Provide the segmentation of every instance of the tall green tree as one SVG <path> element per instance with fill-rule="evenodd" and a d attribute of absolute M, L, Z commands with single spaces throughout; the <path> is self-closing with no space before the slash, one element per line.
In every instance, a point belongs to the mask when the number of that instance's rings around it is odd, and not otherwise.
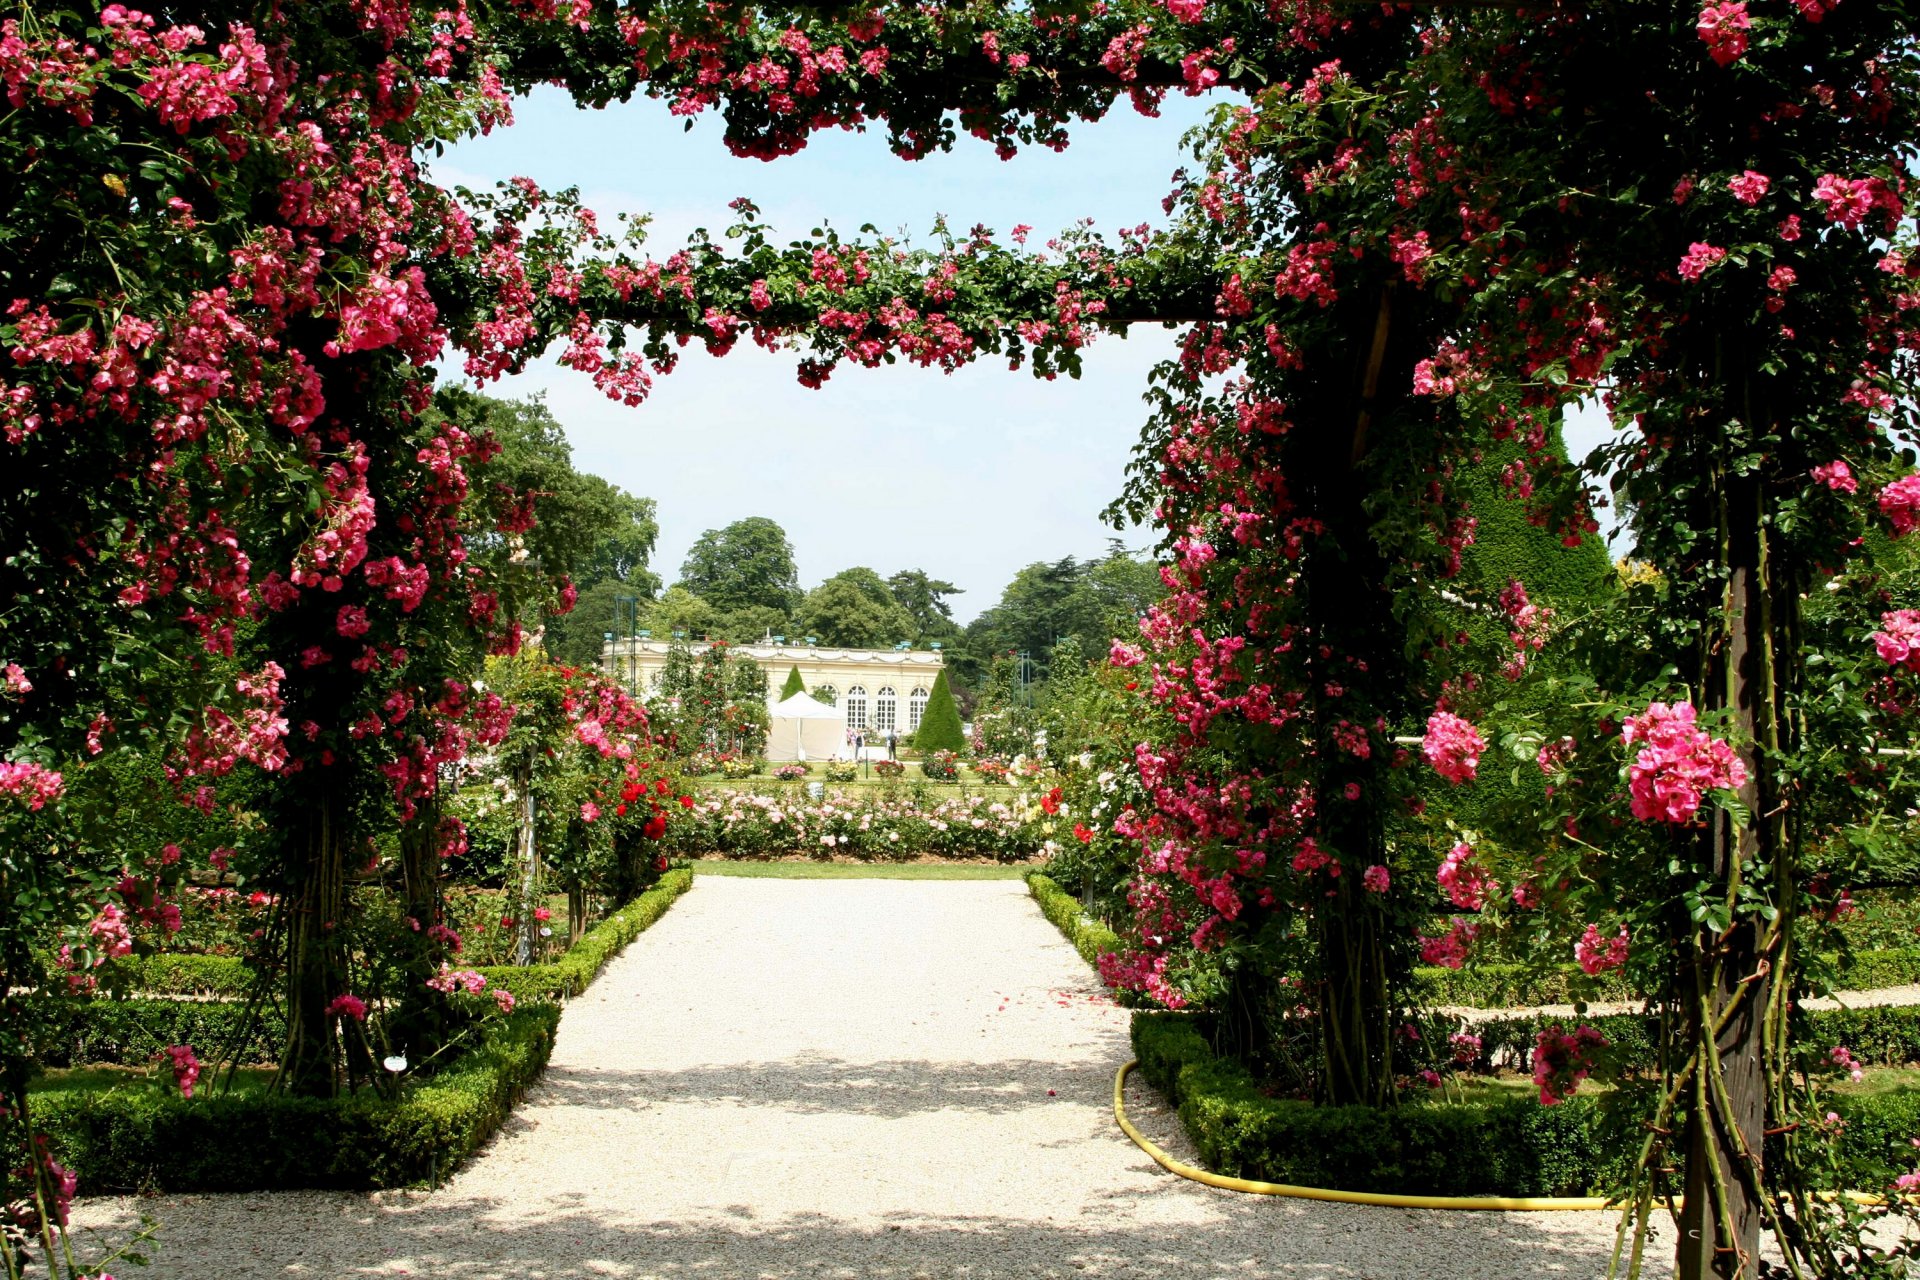
<path fill-rule="evenodd" d="M 893 599 L 912 617 L 914 630 L 911 640 L 917 647 L 936 642 L 948 643 L 959 636 L 960 629 L 954 621 L 948 597 L 962 593 L 961 589 L 949 582 L 930 577 L 925 571 L 916 569 L 897 572 L 885 581 Z"/>
<path fill-rule="evenodd" d="M 679 584 L 723 614 L 751 606 L 776 611 L 784 618 L 792 613 L 802 600 L 792 548 L 781 525 L 766 517 L 748 517 L 717 530 L 706 530 L 691 548 L 682 567 Z"/>
<path fill-rule="evenodd" d="M 801 634 L 816 636 L 820 643 L 833 647 L 870 648 L 887 647 L 911 638 L 917 628 L 913 616 L 896 600 L 887 583 L 871 568 L 856 567 L 832 576 L 807 595 L 796 618 Z"/>
<path fill-rule="evenodd" d="M 797 665 L 791 667 L 781 690 L 780 697 L 781 701 L 806 691 L 804 682 L 798 670 Z"/>
<path fill-rule="evenodd" d="M 956 665 L 963 675 L 979 678 L 994 654 L 1026 652 L 1044 679 L 1054 647 L 1070 637 L 1077 640 L 1081 653 L 1102 655 L 1115 637 L 1131 637 L 1141 614 L 1165 593 L 1155 564 L 1134 556 L 1115 540 L 1100 559 L 1082 561 L 1070 556 L 1051 562 L 1036 562 L 1019 571 L 1003 592 L 999 603 L 969 624 Z"/>

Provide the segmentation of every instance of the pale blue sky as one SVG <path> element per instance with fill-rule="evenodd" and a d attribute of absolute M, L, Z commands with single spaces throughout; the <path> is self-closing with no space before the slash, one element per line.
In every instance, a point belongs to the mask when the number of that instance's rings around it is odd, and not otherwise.
<path fill-rule="evenodd" d="M 950 375 L 901 365 L 873 371 L 844 366 L 817 392 L 798 386 L 791 359 L 743 343 L 724 359 L 708 358 L 696 344 L 639 410 L 606 401 L 586 379 L 546 361 L 488 390 L 515 397 L 543 390 L 573 444 L 576 465 L 659 502 L 662 535 L 654 567 L 670 582 L 699 533 L 747 516 L 771 516 L 789 533 L 804 587 L 853 564 L 887 573 L 916 567 L 963 587 L 954 609 L 962 622 L 993 604 L 1014 572 L 1032 561 L 1098 554 L 1109 535 L 1098 514 L 1122 489 L 1124 468 L 1141 424 L 1147 370 L 1171 351 L 1171 335 L 1157 328 L 1099 340 L 1087 351 L 1082 379 L 1048 383 L 990 360 Z M 655 251 L 663 257 L 694 227 L 724 228 L 730 199 L 750 195 L 779 234 L 801 236 L 826 219 L 847 234 L 870 222 L 885 232 L 924 236 L 940 213 L 960 232 L 980 222 L 1004 234 L 1016 223 L 1032 224 L 1040 238 L 1087 216 L 1106 232 L 1164 218 L 1159 204 L 1184 157 L 1179 139 L 1209 109 L 1205 100 L 1170 99 L 1156 121 L 1121 105 L 1099 125 L 1080 125 L 1065 153 L 1029 150 L 1004 163 L 983 143 L 962 135 L 953 153 L 909 163 L 892 156 L 880 134 L 823 133 L 801 154 L 768 162 L 734 158 L 721 142 L 718 116 L 701 117 L 690 131 L 651 100 L 582 112 L 556 90 L 542 90 L 516 104 L 517 124 L 454 148 L 431 166 L 439 181 L 479 186 L 521 175 L 553 188 L 574 185 L 604 220 L 619 212 L 653 214 Z M 1570 431 L 1576 457 L 1590 446 L 1591 431 Z M 1137 529 L 1127 540 L 1144 548 L 1151 534 Z"/>

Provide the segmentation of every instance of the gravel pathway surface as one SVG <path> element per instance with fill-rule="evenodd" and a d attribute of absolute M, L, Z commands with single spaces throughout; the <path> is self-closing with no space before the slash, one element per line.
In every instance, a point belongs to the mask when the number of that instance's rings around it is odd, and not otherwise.
<path fill-rule="evenodd" d="M 482 1278 L 627 1277 L 667 1280 L 1117 1276 L 1180 1280 L 1252 1277 L 1482 1278 L 1603 1275 L 1611 1215 L 1409 1212 L 1269 1199 L 1213 1190 L 1161 1172 L 1116 1129 L 1109 1110 L 1112 1072 L 1128 1056 L 1125 1013 L 1106 1001 L 1083 963 L 1014 882 L 810 881 L 705 878 L 568 1007 L 546 1080 L 489 1148 L 437 1193 L 302 1193 L 88 1200 L 76 1205 L 75 1226 L 121 1232 L 144 1211 L 162 1222 L 154 1267 L 122 1275 L 174 1280 L 389 1276 Z M 1134 1085 L 1128 1103 L 1137 1124 L 1172 1152 L 1192 1156 L 1153 1092 Z"/>

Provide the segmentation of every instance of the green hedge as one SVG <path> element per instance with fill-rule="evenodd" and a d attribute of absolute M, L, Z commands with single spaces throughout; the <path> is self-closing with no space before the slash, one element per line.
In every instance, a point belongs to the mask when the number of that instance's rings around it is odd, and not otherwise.
<path fill-rule="evenodd" d="M 1080 902 L 1045 874 L 1035 871 L 1025 877 L 1031 893 L 1046 918 L 1064 934 L 1087 963 L 1097 967 L 1100 954 L 1121 951 L 1121 939 L 1107 926 L 1084 912 Z"/>
<path fill-rule="evenodd" d="M 1871 990 L 1889 987 L 1920 984 L 1920 947 L 1898 947 L 1855 952 L 1838 972 L 1847 990 Z"/>
<path fill-rule="evenodd" d="M 1515 964 L 1484 964 L 1458 970 L 1434 967 L 1415 968 L 1415 998 L 1427 1004 L 1483 1008 L 1596 1001 L 1632 1001 L 1640 999 L 1618 972 L 1588 979 L 1573 964 L 1545 969 Z M 1855 952 L 1838 971 L 1845 989 L 1863 991 L 1920 983 L 1920 947 L 1899 947 Z"/>
<path fill-rule="evenodd" d="M 1331 1107 L 1262 1095 L 1254 1079 L 1237 1063 L 1216 1057 L 1191 1018 L 1176 1014 L 1135 1013 L 1131 1038 L 1141 1074 L 1171 1099 L 1207 1167 L 1229 1176 L 1355 1191 L 1440 1195 L 1587 1195 L 1606 1181 L 1608 1149 L 1627 1150 L 1604 1142 L 1608 1118 L 1586 1097 L 1549 1108 L 1526 1096 L 1463 1103 L 1417 1102 L 1395 1108 Z"/>
<path fill-rule="evenodd" d="M 1417 967 L 1414 972 L 1413 998 L 1425 1004 L 1481 1008 L 1568 1003 L 1580 1000 L 1630 1001 L 1637 998 L 1617 972 L 1592 980 L 1571 965 L 1543 970 L 1525 965 L 1489 963 L 1456 970 L 1442 967 Z"/>
<path fill-rule="evenodd" d="M 256 973 L 239 957 L 198 954 L 158 954 L 144 957 L 131 957 L 114 963 L 114 978 L 124 977 L 127 986 L 143 993 L 162 995 L 213 995 L 240 996 L 252 991 Z"/>
<path fill-rule="evenodd" d="M 1582 1022 L 1595 1026 L 1610 1041 L 1610 1051 L 1621 1064 L 1638 1069 L 1650 1069 L 1657 1064 L 1659 1022 L 1641 1013 L 1590 1016 L 1578 1019 L 1537 1015 L 1492 1018 L 1467 1024 L 1455 1019 L 1433 1019 L 1441 1039 L 1455 1030 L 1469 1030 L 1482 1039 L 1482 1063 L 1526 1064 L 1540 1029 L 1548 1024 Z M 1812 1011 L 1808 1015 L 1807 1048 L 1818 1058 L 1837 1045 L 1846 1045 L 1862 1062 L 1879 1067 L 1920 1063 L 1920 1006 L 1882 1006 L 1862 1008 Z"/>
<path fill-rule="evenodd" d="M 141 1065 L 172 1044 L 190 1044 L 205 1055 L 237 1045 L 240 1062 L 272 1062 L 285 1038 L 284 1016 L 270 1004 L 260 1008 L 252 1026 L 246 1027 L 248 1003 L 235 999 L 136 998 L 122 999 L 36 995 L 15 997 L 28 1041 L 41 1065 L 58 1068 L 88 1065 Z M 522 968 L 488 967 L 480 970 L 491 986 L 507 988 L 520 1000 L 553 1001 L 580 994 L 608 961 L 661 916 L 692 883 L 691 869 L 669 871 L 659 883 L 591 930 L 556 963 Z M 188 991 L 246 991 L 253 978 L 242 962 L 226 957 L 162 956 L 139 962 Z"/>
<path fill-rule="evenodd" d="M 50 1136 L 56 1156 L 78 1175 L 83 1194 L 146 1190 L 209 1192 L 299 1189 L 369 1189 L 438 1183 L 492 1135 L 543 1070 L 551 1053 L 560 1013 L 554 1005 L 534 1004 L 490 1023 L 485 1038 L 439 1073 L 411 1085 L 393 1102 L 366 1093 L 330 1100 L 291 1097 L 266 1091 L 206 1094 L 189 1101 L 150 1085 L 34 1093 L 34 1127 Z"/>
<path fill-rule="evenodd" d="M 476 970 L 487 979 L 490 987 L 510 990 L 517 999 L 560 1000 L 580 994 L 595 979 L 608 962 L 663 915 L 675 900 L 692 886 L 693 872 L 689 867 L 667 871 L 656 884 L 587 932 L 554 963 L 530 966 L 487 966 Z"/>
<path fill-rule="evenodd" d="M 1396 1108 L 1330 1107 L 1264 1095 L 1244 1067 L 1214 1055 L 1192 1016 L 1145 1012 L 1133 1015 L 1132 1042 L 1140 1073 L 1172 1100 L 1206 1167 L 1229 1176 L 1356 1191 L 1437 1195 L 1594 1195 L 1623 1184 L 1642 1135 L 1635 1115 L 1596 1096 L 1579 1096 L 1554 1107 L 1543 1107 L 1530 1094 L 1464 1102 L 1415 1101 Z M 1819 1180 L 1834 1186 L 1876 1191 L 1920 1163 L 1911 1141 L 1920 1130 L 1920 1090 L 1835 1097 L 1828 1103 L 1845 1123 L 1828 1145 L 1834 1162 Z"/>
<path fill-rule="evenodd" d="M 263 1008 L 249 1028 L 246 1003 L 222 1000 L 77 998 L 39 995 L 14 998 L 35 1057 L 42 1065 L 59 1068 L 92 1064 L 142 1065 L 171 1044 L 191 1044 L 204 1055 L 237 1047 L 239 1062 L 272 1062 L 284 1038 L 284 1019 L 274 1008 Z"/>
<path fill-rule="evenodd" d="M 555 962 L 534 966 L 485 966 L 477 969 L 493 985 L 511 990 L 518 999 L 560 999 L 579 994 L 612 956 L 658 919 L 668 905 L 692 884 L 690 869 L 669 870 L 653 887 L 600 923 Z M 124 978 L 124 985 L 143 994 L 243 997 L 252 991 L 256 975 L 245 961 L 236 957 L 186 954 L 164 954 L 116 961 L 116 978 Z"/>

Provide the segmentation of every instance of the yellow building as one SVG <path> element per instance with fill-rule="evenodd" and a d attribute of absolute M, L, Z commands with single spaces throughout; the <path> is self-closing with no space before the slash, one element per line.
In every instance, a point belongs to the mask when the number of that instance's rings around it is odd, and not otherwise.
<path fill-rule="evenodd" d="M 939 651 L 843 649 L 781 643 L 730 646 L 735 654 L 755 661 L 767 675 L 770 694 L 777 697 L 791 669 L 797 668 L 807 691 L 820 694 L 842 711 L 846 727 L 881 735 L 893 730 L 904 736 L 918 729 L 934 684 L 945 663 Z M 603 645 L 602 669 L 642 697 L 650 697 L 659 687 L 670 644 L 648 638 L 608 639 Z M 706 642 L 694 642 L 689 649 L 696 656 L 707 648 Z"/>

